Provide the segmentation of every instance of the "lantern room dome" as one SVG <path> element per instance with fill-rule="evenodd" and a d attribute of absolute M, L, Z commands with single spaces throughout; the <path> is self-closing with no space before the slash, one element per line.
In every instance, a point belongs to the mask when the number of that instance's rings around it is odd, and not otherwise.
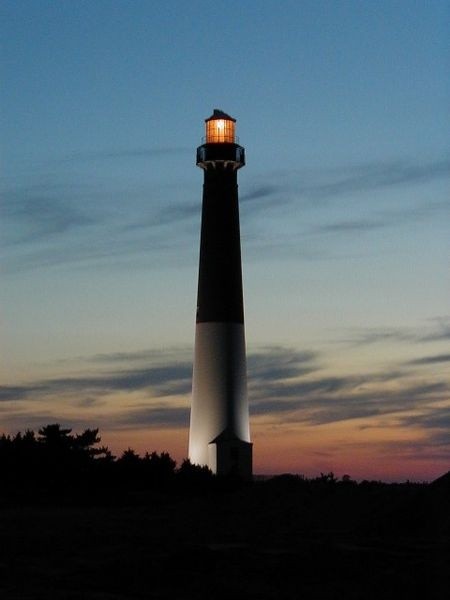
<path fill-rule="evenodd" d="M 231 121 L 235 123 L 237 119 L 235 119 L 229 115 L 219 109 L 214 109 L 212 114 L 209 118 L 205 119 L 205 122 L 209 122 L 208 121 L 220 119 L 227 120 Z"/>

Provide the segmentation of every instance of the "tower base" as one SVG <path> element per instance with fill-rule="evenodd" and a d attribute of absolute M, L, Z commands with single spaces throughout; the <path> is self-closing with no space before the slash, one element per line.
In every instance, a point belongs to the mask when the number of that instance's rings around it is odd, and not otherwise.
<path fill-rule="evenodd" d="M 240 323 L 224 322 L 205 322 L 196 324 L 195 353 L 193 375 L 193 388 L 189 440 L 189 458 L 193 464 L 207 465 L 212 469 L 209 457 L 209 444 L 219 440 L 225 431 L 235 439 L 250 443 L 248 403 L 247 398 L 245 345 L 244 325 Z"/>

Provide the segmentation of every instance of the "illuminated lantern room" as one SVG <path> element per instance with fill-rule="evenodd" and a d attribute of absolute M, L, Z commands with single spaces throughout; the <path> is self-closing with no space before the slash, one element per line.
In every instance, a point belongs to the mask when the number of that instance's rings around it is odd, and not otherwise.
<path fill-rule="evenodd" d="M 203 144 L 197 148 L 197 159 L 196 164 L 201 168 L 206 170 L 218 168 L 236 170 L 245 165 L 245 149 L 238 144 L 238 139 L 235 134 L 236 120 L 227 114 L 220 110 L 214 108 L 213 115 L 205 120 L 206 132 L 206 136 L 202 139 Z"/>
<path fill-rule="evenodd" d="M 235 126 L 236 120 L 225 113 L 215 108 L 211 117 L 205 120 L 206 126 L 206 143 L 235 143 Z"/>

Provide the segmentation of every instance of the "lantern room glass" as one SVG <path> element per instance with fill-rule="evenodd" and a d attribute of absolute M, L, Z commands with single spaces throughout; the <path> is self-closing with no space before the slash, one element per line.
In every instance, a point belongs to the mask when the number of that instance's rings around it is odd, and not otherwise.
<path fill-rule="evenodd" d="M 235 143 L 235 122 L 227 119 L 213 119 L 206 121 L 206 143 Z"/>

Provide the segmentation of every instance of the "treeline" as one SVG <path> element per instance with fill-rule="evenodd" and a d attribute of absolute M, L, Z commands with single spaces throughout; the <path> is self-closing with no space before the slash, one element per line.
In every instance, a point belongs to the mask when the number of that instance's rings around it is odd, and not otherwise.
<path fill-rule="evenodd" d="M 335 510 L 340 504 L 351 512 L 357 506 L 398 507 L 401 514 L 406 515 L 405 506 L 413 506 L 412 512 L 414 516 L 429 509 L 429 499 L 433 497 L 438 503 L 429 511 L 433 514 L 440 514 L 442 498 L 450 499 L 450 472 L 431 485 L 410 483 L 390 484 L 373 481 L 356 482 L 346 475 L 339 479 L 330 472 L 311 479 L 298 475 L 287 474 L 268 478 L 257 478 L 252 485 L 246 484 L 233 477 L 223 478 L 214 476 L 208 468 L 191 464 L 186 458 L 180 465 L 166 452 L 148 452 L 141 456 L 129 448 L 116 458 L 101 442 L 98 429 L 87 429 L 78 435 L 58 424 L 49 424 L 35 432 L 30 430 L 12 436 L 0 435 L 0 505 L 48 503 L 91 504 L 146 504 L 160 496 L 164 501 L 184 494 L 213 493 L 234 490 L 244 487 L 276 504 L 279 498 L 289 496 L 306 508 L 331 501 Z"/>
<path fill-rule="evenodd" d="M 105 492 L 120 497 L 130 493 L 146 490 L 188 489 L 194 487 L 203 488 L 211 483 L 213 476 L 210 469 L 191 464 L 186 458 L 179 466 L 167 452 L 153 452 L 140 456 L 130 447 L 116 458 L 107 447 L 102 445 L 98 429 L 87 429 L 79 434 L 73 434 L 71 429 L 65 429 L 59 424 L 49 424 L 35 432 L 30 430 L 12 435 L 0 435 L 0 499 L 19 498 L 25 501 L 50 495 L 56 498 L 66 497 L 93 499 Z"/>

